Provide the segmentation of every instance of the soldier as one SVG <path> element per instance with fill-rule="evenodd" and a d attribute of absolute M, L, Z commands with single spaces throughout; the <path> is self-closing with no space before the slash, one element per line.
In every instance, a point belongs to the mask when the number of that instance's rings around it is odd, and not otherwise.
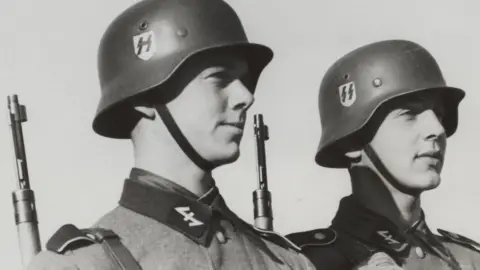
<path fill-rule="evenodd" d="M 266 46 L 248 42 L 242 25 L 234 10 L 222 0 L 143 0 L 129 8 L 113 21 L 106 31 L 100 43 L 98 58 L 99 75 L 102 93 L 93 127 L 96 133 L 110 138 L 131 139 L 134 147 L 135 165 L 125 182 L 119 205 L 88 229 L 79 229 L 70 223 L 59 229 L 47 243 L 47 250 L 34 257 L 29 269 L 239 269 L 314 269 L 313 265 L 290 241 L 272 232 L 258 231 L 235 215 L 226 205 L 217 188 L 211 174 L 212 169 L 235 161 L 239 156 L 239 145 L 242 137 L 247 111 L 254 101 L 253 94 L 260 74 L 273 57 L 273 52 Z"/>
<path fill-rule="evenodd" d="M 388 254 L 397 265 L 394 269 L 480 269 L 479 243 L 462 236 L 442 230 L 436 235 L 427 226 L 421 204 L 421 194 L 438 186 L 442 180 L 440 176 L 444 161 L 447 138 L 453 135 L 457 129 L 458 107 L 465 94 L 463 90 L 448 86 L 436 61 L 426 49 L 413 42 L 402 40 L 387 40 L 366 45 L 346 54 L 331 66 L 322 80 L 319 95 L 319 106 L 322 131 L 320 142 L 315 159 L 318 165 L 328 168 L 347 168 L 351 178 L 352 194 L 342 199 L 337 212 L 329 228 L 295 233 L 287 236 L 302 249 L 314 264 L 329 269 L 393 269 L 385 263 L 375 263 L 372 257 L 375 253 Z M 362 266 L 367 260 L 372 264 L 370 268 Z"/>

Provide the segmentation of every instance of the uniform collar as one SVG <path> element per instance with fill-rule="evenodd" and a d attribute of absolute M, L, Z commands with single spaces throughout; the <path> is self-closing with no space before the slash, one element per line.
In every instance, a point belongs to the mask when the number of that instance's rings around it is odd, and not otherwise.
<path fill-rule="evenodd" d="M 194 200 L 198 200 L 202 202 L 207 204 L 211 204 L 218 194 L 218 190 L 215 185 L 214 181 L 210 188 L 205 194 L 200 197 L 190 191 L 182 186 L 170 180 L 146 170 L 138 168 L 132 168 L 130 174 L 129 179 L 142 182 L 145 184 L 167 191 L 177 193 Z"/>
<path fill-rule="evenodd" d="M 351 195 L 342 199 L 337 213 L 332 222 L 332 226 L 336 229 L 352 236 L 360 240 L 361 242 L 366 243 L 376 248 L 389 251 L 402 256 L 408 256 L 409 246 L 407 239 L 401 229 L 388 219 L 366 208 Z"/>
<path fill-rule="evenodd" d="M 122 194 L 119 203 L 120 205 L 133 211 L 151 218 L 183 234 L 195 242 L 208 247 L 210 243 L 214 232 L 219 229 L 219 217 L 223 216 L 237 223 L 238 218 L 229 210 L 215 185 L 203 196 L 199 197 L 176 183 L 147 171 L 136 168 L 133 168 L 128 179 L 125 180 Z"/>
<path fill-rule="evenodd" d="M 441 243 L 435 235 L 431 232 L 426 223 L 423 211 L 420 220 L 409 227 L 400 227 L 386 217 L 380 215 L 369 209 L 362 204 L 351 195 L 342 199 L 337 213 L 332 222 L 332 227 L 347 234 L 372 247 L 376 250 L 384 251 L 401 260 L 409 256 L 410 249 L 413 245 L 420 246 L 436 256 L 442 257 L 442 259 L 447 259 L 449 252 Z"/>

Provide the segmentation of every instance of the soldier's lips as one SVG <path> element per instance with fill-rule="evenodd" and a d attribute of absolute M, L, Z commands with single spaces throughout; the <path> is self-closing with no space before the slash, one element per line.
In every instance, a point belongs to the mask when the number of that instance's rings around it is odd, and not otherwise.
<path fill-rule="evenodd" d="M 431 151 L 433 152 L 427 152 L 420 154 L 416 155 L 415 159 L 425 159 L 430 160 L 437 163 L 439 162 L 443 162 L 443 156 L 440 152 L 434 151 L 436 152 Z"/>
<path fill-rule="evenodd" d="M 243 131 L 245 123 L 240 122 L 238 123 L 223 123 L 220 125 L 226 126 L 233 127 L 242 131 Z"/>

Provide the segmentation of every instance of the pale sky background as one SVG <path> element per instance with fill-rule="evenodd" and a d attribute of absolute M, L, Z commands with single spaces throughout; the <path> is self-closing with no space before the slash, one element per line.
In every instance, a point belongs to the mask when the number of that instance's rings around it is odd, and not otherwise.
<path fill-rule="evenodd" d="M 356 0 L 330 1 L 308 0 L 229 0 L 242 19 L 251 40 L 269 45 L 275 52 L 274 60 L 267 67 L 260 80 L 255 104 L 252 108 L 242 146 L 242 155 L 237 162 L 214 172 L 219 187 L 229 206 L 250 223 L 253 217 L 252 192 L 257 186 L 252 113 L 262 113 L 270 130 L 270 139 L 267 143 L 268 181 L 273 196 L 274 226 L 282 233 L 328 226 L 337 208 L 339 199 L 350 192 L 347 172 L 318 167 L 313 160 L 320 134 L 317 100 L 318 87 L 325 71 L 334 61 L 352 49 L 374 41 L 393 38 L 409 39 L 425 46 L 437 59 L 449 84 L 465 89 L 468 95 L 461 105 L 458 132 L 449 141 L 442 185 L 437 189 L 424 195 L 423 204 L 430 227 L 450 230 L 480 241 L 479 219 L 480 187 L 478 176 L 478 161 L 480 130 L 480 78 L 478 74 L 480 59 L 478 0 L 450 1 L 431 0 L 417 1 Z M 96 66 L 97 47 L 104 30 L 114 17 L 135 1 L 129 0 L 86 0 L 78 1 L 46 0 L 40 1 L 24 0 L 20 1 L 1 1 L 0 10 L 0 106 L 7 110 L 7 94 L 19 94 L 20 102 L 26 105 L 29 120 L 24 126 L 31 185 L 36 194 L 42 244 L 64 223 L 73 223 L 80 227 L 87 227 L 117 204 L 123 183 L 132 165 L 132 149 L 129 141 L 107 139 L 96 135 L 90 127 L 100 94 Z M 10 132 L 6 117 L 0 119 L 0 218 L 0 261 L 3 269 L 21 269 L 11 197 L 15 184 Z"/>

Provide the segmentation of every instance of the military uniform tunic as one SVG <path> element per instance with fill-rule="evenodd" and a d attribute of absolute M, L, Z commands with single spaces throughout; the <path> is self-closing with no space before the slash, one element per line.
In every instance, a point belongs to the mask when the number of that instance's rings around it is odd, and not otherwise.
<path fill-rule="evenodd" d="M 101 218 L 94 226 L 111 230 L 119 236 L 123 244 L 131 253 L 143 270 L 153 270 L 196 269 L 200 270 L 227 269 L 231 270 L 266 269 L 315 269 L 306 257 L 300 254 L 287 239 L 275 234 L 265 237 L 230 211 L 214 185 L 207 194 L 199 198 L 175 183 L 134 167 L 129 178 L 125 182 L 119 206 Z M 99 243 L 83 247 L 73 248 L 61 254 L 50 251 L 43 251 L 32 260 L 29 270 L 50 269 L 117 269 Z"/>
<path fill-rule="evenodd" d="M 400 228 L 388 219 L 366 208 L 351 195 L 341 200 L 339 209 L 329 228 L 295 233 L 286 236 L 302 248 L 305 255 L 318 267 L 334 270 L 353 269 L 367 261 L 375 252 L 384 252 L 391 256 L 399 266 L 407 270 L 444 270 L 448 269 L 457 270 L 467 270 L 480 269 L 480 244 L 463 236 L 438 229 L 440 235 L 433 234 L 426 224 L 423 213 L 421 219 L 412 226 L 407 228 Z"/>

